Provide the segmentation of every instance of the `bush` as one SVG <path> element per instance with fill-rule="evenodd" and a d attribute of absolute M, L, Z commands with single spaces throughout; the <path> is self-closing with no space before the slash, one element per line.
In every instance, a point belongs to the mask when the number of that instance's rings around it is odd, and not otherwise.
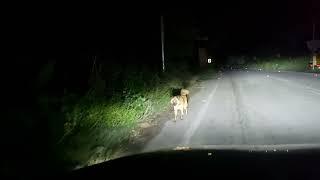
<path fill-rule="evenodd" d="M 73 167 L 78 164 L 86 164 L 88 160 L 95 152 L 95 147 L 104 147 L 104 158 L 108 159 L 116 152 L 121 150 L 122 145 L 126 143 L 130 137 L 132 129 L 136 126 L 138 122 L 155 113 L 164 110 L 168 105 L 170 98 L 172 89 L 178 88 L 182 88 L 183 82 L 188 80 L 192 76 L 188 71 L 188 66 L 177 66 L 174 70 L 170 69 L 160 77 L 160 74 L 153 72 L 145 67 L 124 67 L 122 73 L 117 73 L 110 79 L 103 77 L 99 79 L 108 79 L 104 82 L 106 85 L 106 91 L 105 96 L 97 96 L 94 91 L 89 91 L 84 97 L 79 97 L 77 101 L 65 103 L 63 108 L 64 120 L 63 129 L 64 133 L 59 142 L 57 147 L 62 155 L 60 157 L 65 164 L 69 164 Z M 112 73 L 102 69 L 101 76 Z M 115 82 L 115 86 L 110 86 Z M 107 92 L 112 92 L 112 96 Z M 68 98 L 64 98 L 66 102 Z"/>
<path fill-rule="evenodd" d="M 273 57 L 275 58 L 257 58 L 256 61 L 249 63 L 248 66 L 249 68 L 258 69 L 262 69 L 268 71 L 276 71 L 280 70 L 285 71 L 306 71 L 307 69 L 310 58 L 311 57 L 294 57 L 296 58 L 284 57 L 279 58 Z"/>

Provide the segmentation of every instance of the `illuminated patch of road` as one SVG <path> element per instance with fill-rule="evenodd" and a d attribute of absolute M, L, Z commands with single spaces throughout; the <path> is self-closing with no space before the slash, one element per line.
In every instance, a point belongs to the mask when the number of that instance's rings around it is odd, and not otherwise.
<path fill-rule="evenodd" d="M 219 80 L 218 80 L 214 88 L 211 92 L 200 111 L 197 115 L 196 119 L 192 123 L 184 135 L 181 145 L 186 145 L 190 144 L 190 140 L 194 133 L 197 129 L 201 123 L 203 119 L 206 115 L 207 110 L 212 99 L 214 95 L 215 94 L 219 84 Z"/>
<path fill-rule="evenodd" d="M 311 86 L 307 86 L 297 85 L 297 84 L 292 82 L 289 80 L 281 78 L 279 78 L 267 75 L 268 78 L 279 81 L 287 83 L 290 83 L 291 85 L 298 86 L 298 87 L 306 89 L 308 92 L 318 95 L 320 95 L 320 90 L 315 88 L 309 87 Z"/>

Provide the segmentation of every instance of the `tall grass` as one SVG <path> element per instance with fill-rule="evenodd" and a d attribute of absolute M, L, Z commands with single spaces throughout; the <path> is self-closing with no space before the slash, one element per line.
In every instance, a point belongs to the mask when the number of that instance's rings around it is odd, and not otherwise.
<path fill-rule="evenodd" d="M 305 56 L 303 57 L 292 57 L 294 58 L 288 57 L 278 57 L 280 58 L 275 57 L 255 58 L 257 59 L 253 62 L 248 63 L 248 67 L 254 69 L 262 69 L 268 71 L 301 71 L 307 71 L 308 69 L 308 64 L 310 60 L 310 57 Z"/>
<path fill-rule="evenodd" d="M 151 71 L 146 68 L 138 69 L 120 69 L 124 72 L 116 77 L 104 80 L 103 72 L 100 72 L 96 80 L 92 80 L 92 87 L 86 95 L 68 98 L 68 95 L 64 98 L 62 114 L 63 114 L 63 132 L 57 140 L 57 143 L 54 147 L 56 156 L 66 168 L 71 168 L 80 165 L 92 164 L 89 161 L 93 158 L 98 158 L 97 153 L 99 151 L 99 158 L 105 160 L 113 157 L 115 153 L 124 149 L 126 144 L 132 135 L 132 131 L 137 125 L 137 124 L 156 112 L 162 111 L 168 107 L 172 89 L 182 88 L 193 75 L 188 71 L 187 66 L 175 67 L 174 71 L 170 69 L 164 74 L 160 74 Z M 95 83 L 104 83 L 113 87 L 98 85 Z M 96 90 L 99 92 L 97 96 Z"/>

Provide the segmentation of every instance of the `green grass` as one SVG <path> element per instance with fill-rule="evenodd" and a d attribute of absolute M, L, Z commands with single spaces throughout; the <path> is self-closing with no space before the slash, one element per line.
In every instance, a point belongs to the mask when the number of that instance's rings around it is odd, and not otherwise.
<path fill-rule="evenodd" d="M 300 71 L 300 72 L 309 70 L 308 69 L 308 64 L 310 60 L 310 57 L 297 57 L 293 58 L 285 57 L 278 58 L 274 57 L 269 57 L 271 58 L 257 58 L 255 62 L 251 63 L 250 62 L 248 66 L 249 68 L 258 69 L 262 69 L 268 71 L 294 71 Z"/>
<path fill-rule="evenodd" d="M 64 116 L 63 134 L 59 139 L 57 145 L 54 147 L 56 151 L 56 157 L 59 158 L 64 168 L 72 168 L 78 165 L 85 165 L 93 158 L 108 159 L 112 158 L 116 153 L 125 149 L 127 143 L 130 138 L 132 130 L 137 126 L 137 124 L 156 112 L 164 110 L 168 107 L 172 91 L 174 89 L 182 88 L 192 76 L 190 72 L 180 73 L 170 71 L 159 77 L 155 74 L 149 76 L 147 80 L 145 75 L 137 75 L 124 81 L 125 86 L 122 90 L 114 93 L 112 97 L 98 96 L 91 92 L 82 97 L 78 97 L 72 103 L 66 104 L 63 112 Z M 95 152 L 100 148 L 103 152 L 99 155 Z"/>

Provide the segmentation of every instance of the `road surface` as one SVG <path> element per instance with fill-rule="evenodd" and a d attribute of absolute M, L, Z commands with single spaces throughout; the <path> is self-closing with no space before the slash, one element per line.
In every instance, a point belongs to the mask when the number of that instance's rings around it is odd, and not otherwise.
<path fill-rule="evenodd" d="M 245 145 L 274 145 L 301 144 L 320 145 L 320 78 L 308 73 L 280 72 L 269 73 L 260 71 L 237 71 L 223 72 L 218 77 L 210 74 L 190 89 L 195 92 L 190 99 L 189 110 L 189 114 L 182 120 L 175 122 L 171 120 L 166 123 L 159 134 L 147 143 L 143 151 L 150 151 L 162 149 L 171 149 L 179 146 L 197 148 L 214 146 Z"/>

